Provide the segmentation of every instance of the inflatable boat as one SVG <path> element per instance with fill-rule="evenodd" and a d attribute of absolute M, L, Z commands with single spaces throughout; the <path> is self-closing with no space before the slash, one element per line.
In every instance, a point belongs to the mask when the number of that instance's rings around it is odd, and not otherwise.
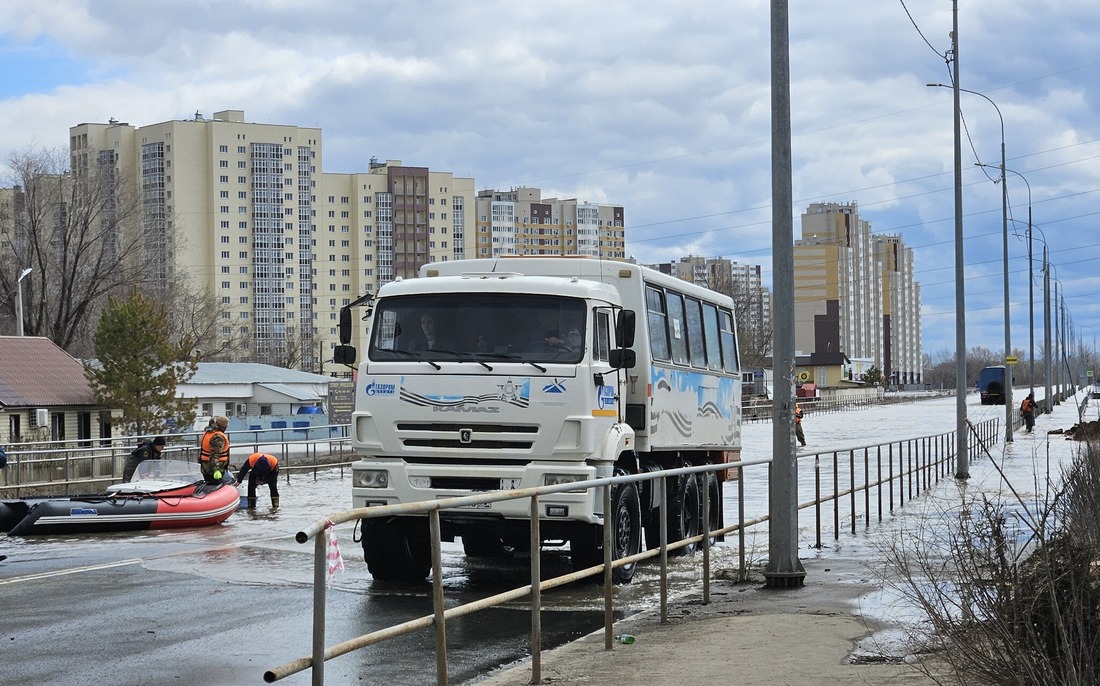
<path fill-rule="evenodd" d="M 147 460 L 139 464 L 131 481 L 110 486 L 102 494 L 46 497 L 0 501 L 0 531 L 12 535 L 68 534 L 211 526 L 222 522 L 230 517 L 240 504 L 240 496 L 232 476 L 228 475 L 222 483 L 206 484 L 197 463 L 178 460 Z"/>

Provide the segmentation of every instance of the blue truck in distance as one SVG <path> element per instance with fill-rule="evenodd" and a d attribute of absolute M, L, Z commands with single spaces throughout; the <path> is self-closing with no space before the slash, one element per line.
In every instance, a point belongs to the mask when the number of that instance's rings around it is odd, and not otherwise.
<path fill-rule="evenodd" d="M 982 405 L 1005 405 L 1005 368 L 1002 364 L 998 366 L 989 366 L 982 369 L 979 374 L 978 386 Z"/>

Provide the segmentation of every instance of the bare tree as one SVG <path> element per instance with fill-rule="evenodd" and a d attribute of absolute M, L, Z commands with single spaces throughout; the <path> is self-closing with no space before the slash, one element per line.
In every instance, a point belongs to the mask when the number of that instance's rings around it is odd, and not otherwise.
<path fill-rule="evenodd" d="M 730 270 L 730 266 L 727 262 L 715 272 L 708 275 L 710 281 L 708 288 L 730 296 L 734 301 L 739 346 L 742 366 L 747 368 L 764 367 L 765 359 L 771 355 L 772 330 L 772 314 L 767 310 L 770 300 L 766 298 L 764 289 L 747 278 L 735 278 Z"/>
<path fill-rule="evenodd" d="M 148 261 L 130 259 L 142 243 L 141 206 L 135 187 L 108 157 L 74 173 L 68 167 L 68 156 L 65 150 L 28 148 L 12 155 L 9 160 L 12 188 L 0 216 L 0 228 L 6 248 L 0 252 L 0 292 L 14 291 L 19 273 L 28 267 L 33 271 L 23 280 L 25 334 L 48 337 L 75 357 L 90 356 L 92 332 L 109 295 L 122 293 L 146 283 L 149 277 Z M 14 314 L 15 304 L 9 298 L 2 307 Z"/>

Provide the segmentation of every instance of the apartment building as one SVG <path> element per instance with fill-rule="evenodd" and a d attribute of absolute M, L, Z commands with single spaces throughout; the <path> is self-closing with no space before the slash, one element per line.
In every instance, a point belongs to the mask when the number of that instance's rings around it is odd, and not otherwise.
<path fill-rule="evenodd" d="M 499 255 L 585 255 L 614 259 L 625 259 L 625 231 L 624 208 L 618 205 L 596 204 L 573 199 L 541 198 L 541 189 L 522 187 L 506 191 L 486 190 L 478 192 L 476 200 L 476 236 L 469 257 L 489 257 Z"/>
<path fill-rule="evenodd" d="M 221 335 L 245 342 L 230 359 L 282 364 L 296 358 L 300 369 L 321 372 L 337 340 L 338 309 L 395 277 L 411 277 L 423 263 L 463 258 L 473 244 L 474 181 L 444 172 L 371 159 L 366 172 L 350 174 L 323 173 L 322 131 L 316 128 L 246 122 L 243 110 L 229 110 L 137 127 L 122 122 L 84 123 L 70 128 L 70 162 L 75 173 L 93 166 L 131 176 L 141 196 L 144 243 L 139 258 L 159 266 L 157 277 L 166 289 L 186 284 L 191 291 L 211 293 L 222 309 Z M 353 342 L 362 347 L 361 331 Z"/>
<path fill-rule="evenodd" d="M 744 346 L 759 338 L 770 339 L 756 344 L 762 354 L 770 349 L 772 303 L 770 289 L 763 285 L 761 265 L 743 264 L 720 257 L 706 257 L 689 255 L 673 262 L 647 265 L 654 269 L 692 283 L 733 296 L 737 307 L 738 321 L 738 334 Z"/>
<path fill-rule="evenodd" d="M 812 203 L 801 217 L 801 237 L 794 246 L 795 348 L 804 355 L 842 352 L 850 359 L 871 360 L 888 381 L 899 384 L 919 383 L 922 377 L 919 286 L 913 277 L 912 250 L 904 246 L 901 236 L 874 236 L 869 222 L 860 217 L 857 204 L 853 203 Z"/>

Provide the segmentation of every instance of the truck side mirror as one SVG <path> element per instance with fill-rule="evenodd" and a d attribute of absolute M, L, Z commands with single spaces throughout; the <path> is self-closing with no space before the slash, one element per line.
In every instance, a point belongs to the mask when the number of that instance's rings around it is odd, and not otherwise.
<path fill-rule="evenodd" d="M 635 340 L 635 311 L 624 309 L 618 311 L 615 326 L 616 340 L 621 347 L 625 348 L 629 348 L 633 347 Z"/>
<path fill-rule="evenodd" d="M 343 347 L 350 343 L 352 330 L 352 317 L 350 307 L 344 305 L 339 312 L 339 341 Z M 352 353 L 354 356 L 354 348 Z"/>
<path fill-rule="evenodd" d="M 617 348 L 609 351 L 609 363 L 612 368 L 620 369 L 623 368 L 630 369 L 636 367 L 636 352 L 630 349 Z"/>
<path fill-rule="evenodd" d="M 354 365 L 356 358 L 356 348 L 350 345 L 342 344 L 334 347 L 333 352 L 333 360 L 335 364 Z"/>

